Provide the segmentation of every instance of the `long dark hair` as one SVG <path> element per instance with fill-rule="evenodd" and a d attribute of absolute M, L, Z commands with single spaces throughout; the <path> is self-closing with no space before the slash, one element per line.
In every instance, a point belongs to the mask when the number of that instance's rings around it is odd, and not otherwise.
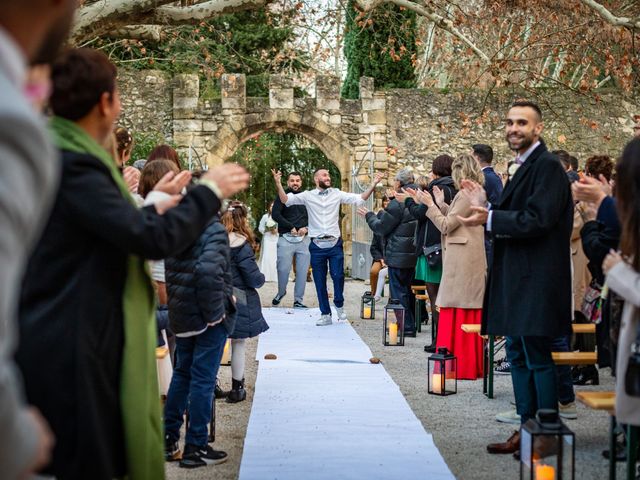
<path fill-rule="evenodd" d="M 616 192 L 618 213 L 622 228 L 620 247 L 622 254 L 632 259 L 632 265 L 636 271 L 640 271 L 640 138 L 636 138 L 627 144 L 617 164 L 616 175 Z"/>
<path fill-rule="evenodd" d="M 257 251 L 258 246 L 248 221 L 248 211 L 246 206 L 242 202 L 236 201 L 232 201 L 225 213 L 221 216 L 221 221 L 229 233 L 234 232 L 245 237 L 254 251 Z"/>

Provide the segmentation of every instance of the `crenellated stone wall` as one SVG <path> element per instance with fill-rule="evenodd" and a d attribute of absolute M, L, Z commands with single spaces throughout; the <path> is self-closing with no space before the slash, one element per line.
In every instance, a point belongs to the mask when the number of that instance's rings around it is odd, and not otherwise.
<path fill-rule="evenodd" d="M 340 81 L 336 77 L 318 76 L 316 80 L 316 98 L 295 98 L 291 80 L 277 74 L 270 78 L 269 98 L 251 98 L 246 96 L 245 75 L 233 74 L 222 75 L 220 100 L 201 100 L 199 80 L 195 75 L 177 75 L 172 78 L 160 71 L 124 72 L 120 74 L 124 125 L 141 132 L 159 132 L 185 152 L 190 149 L 211 165 L 228 159 L 242 142 L 265 131 L 291 131 L 304 135 L 319 147 L 339 168 L 346 183 L 354 172 L 364 180 L 370 169 L 394 171 L 406 165 L 413 167 L 418 173 L 427 173 L 433 158 L 440 153 L 457 154 L 468 151 L 473 143 L 488 143 L 494 147 L 498 169 L 512 156 L 504 140 L 503 117 L 511 101 L 525 95 L 507 91 L 489 96 L 483 91 L 452 91 L 400 90 L 376 91 L 372 77 L 360 79 L 360 100 L 340 99 Z M 632 115 L 640 111 L 640 107 L 616 92 L 601 93 L 599 102 L 583 96 L 546 91 L 542 105 L 545 116 L 545 140 L 551 149 L 564 148 L 584 161 L 588 155 L 604 153 L 616 156 L 633 133 Z"/>
<path fill-rule="evenodd" d="M 373 78 L 361 78 L 359 100 L 341 99 L 339 78 L 328 76 L 316 77 L 316 98 L 295 98 L 292 80 L 280 75 L 270 77 L 269 98 L 251 98 L 246 96 L 246 80 L 243 74 L 226 74 L 222 76 L 220 98 L 216 100 L 200 99 L 200 85 L 197 75 L 183 74 L 170 78 L 162 72 L 121 72 L 120 85 L 123 107 L 123 124 L 138 132 L 160 132 L 174 143 L 181 153 L 191 155 L 212 166 L 228 160 L 243 142 L 264 132 L 289 132 L 302 134 L 321 149 L 340 170 L 343 189 L 354 191 L 368 184 L 372 171 L 388 171 L 387 182 L 392 185 L 394 172 L 405 166 L 412 166 L 417 174 L 428 174 L 433 159 L 440 153 L 458 154 L 469 152 L 474 143 L 487 143 L 494 147 L 496 168 L 500 172 L 511 157 L 504 138 L 503 118 L 509 105 L 514 99 L 527 96 L 522 92 L 456 91 L 397 90 L 376 91 Z M 550 149 L 566 149 L 584 161 L 590 154 L 607 154 L 616 157 L 633 133 L 633 114 L 640 112 L 640 107 L 616 92 L 602 93 L 598 102 L 583 96 L 545 90 L 541 106 L 545 115 L 545 131 L 543 136 Z M 348 208 L 342 226 L 346 252 L 351 252 L 351 240 L 366 243 L 371 233 L 363 222 L 352 221 Z"/>

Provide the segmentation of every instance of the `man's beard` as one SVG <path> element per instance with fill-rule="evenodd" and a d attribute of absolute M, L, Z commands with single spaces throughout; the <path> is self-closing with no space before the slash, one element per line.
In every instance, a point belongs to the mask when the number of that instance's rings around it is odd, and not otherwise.
<path fill-rule="evenodd" d="M 506 138 L 510 149 L 513 151 L 527 150 L 533 143 L 533 137 L 526 137 L 528 136 L 521 137 L 517 137 L 516 141 L 521 143 L 516 146 L 512 144 L 508 135 Z"/>
<path fill-rule="evenodd" d="M 300 186 L 296 185 L 294 185 L 289 187 L 291 191 L 296 192 L 300 190 Z"/>
<path fill-rule="evenodd" d="M 323 189 L 327 189 L 330 188 L 331 184 L 330 181 L 325 181 L 327 182 L 319 182 L 318 184 L 319 188 Z"/>

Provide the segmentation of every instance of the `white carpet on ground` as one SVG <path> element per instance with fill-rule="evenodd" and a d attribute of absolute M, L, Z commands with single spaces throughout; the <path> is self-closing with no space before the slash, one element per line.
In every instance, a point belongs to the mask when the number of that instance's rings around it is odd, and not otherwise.
<path fill-rule="evenodd" d="M 259 366 L 252 409 L 246 436 L 239 476 L 240 480 L 359 479 L 398 479 L 407 477 L 435 480 L 454 478 L 433 442 L 382 365 L 369 363 L 371 352 L 347 321 L 325 327 L 316 327 L 315 322 L 319 314 L 318 310 L 288 312 L 284 309 L 269 309 L 264 312 L 271 329 L 260 337 L 257 355 Z M 277 360 L 263 360 L 266 353 L 277 354 Z"/>

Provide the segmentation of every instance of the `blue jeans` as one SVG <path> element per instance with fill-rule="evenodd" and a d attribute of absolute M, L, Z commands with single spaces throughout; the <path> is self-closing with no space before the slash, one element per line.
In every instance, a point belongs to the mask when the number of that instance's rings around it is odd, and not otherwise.
<path fill-rule="evenodd" d="M 343 293 L 344 287 L 344 262 L 343 243 L 341 237 L 334 247 L 328 248 L 320 248 L 312 241 L 309 247 L 311 258 L 311 267 L 321 313 L 324 315 L 331 314 L 331 310 L 328 297 L 327 284 L 327 270 L 330 273 L 334 287 L 334 305 L 337 307 L 343 307 L 344 301 Z"/>
<path fill-rule="evenodd" d="M 517 412 L 521 417 L 521 424 L 534 417 L 539 409 L 559 409 L 557 404 L 556 375 L 555 367 L 551 354 L 551 339 L 547 337 L 528 336 L 524 337 L 507 337 L 506 342 L 507 358 L 511 365 L 511 373 Z"/>
<path fill-rule="evenodd" d="M 207 446 L 208 426 L 211 419 L 211 415 L 214 387 L 224 347 L 227 337 L 227 331 L 223 325 L 219 324 L 208 328 L 201 334 L 189 337 L 176 337 L 176 364 L 168 393 L 164 411 L 165 433 L 172 442 L 178 441 L 185 411 L 189 410 L 190 420 L 184 443 L 201 447 Z"/>
<path fill-rule="evenodd" d="M 567 365 L 556 365 L 558 399 L 560 403 L 565 404 L 570 403 L 575 401 L 575 396 L 571 372 L 571 367 Z M 571 337 L 569 335 L 551 338 L 551 349 L 555 352 L 569 352 L 570 350 L 569 346 Z"/>

